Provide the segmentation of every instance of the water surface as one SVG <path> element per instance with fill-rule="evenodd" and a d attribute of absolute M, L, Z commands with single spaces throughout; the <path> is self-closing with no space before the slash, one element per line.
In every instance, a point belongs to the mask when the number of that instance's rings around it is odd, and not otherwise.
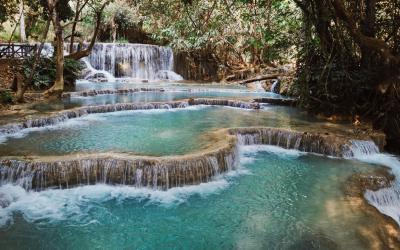
<path fill-rule="evenodd" d="M 308 155 L 293 151 L 282 150 L 275 147 L 265 147 L 263 152 L 254 147 L 248 147 L 242 158 L 242 165 L 239 171 L 217 179 L 213 182 L 196 186 L 172 189 L 166 192 L 137 189 L 129 187 L 114 187 L 101 185 L 80 187 L 69 190 L 50 190 L 38 193 L 28 193 L 11 186 L 0 187 L 0 192 L 8 192 L 15 200 L 8 209 L 0 210 L 0 217 L 8 219 L 8 226 L 0 228 L 0 248 L 61 249 L 119 249 L 123 248 L 140 249 L 332 249 L 364 249 L 363 239 L 356 233 L 360 226 L 368 225 L 368 219 L 343 204 L 342 185 L 351 174 L 370 170 L 376 167 L 367 164 Z"/>

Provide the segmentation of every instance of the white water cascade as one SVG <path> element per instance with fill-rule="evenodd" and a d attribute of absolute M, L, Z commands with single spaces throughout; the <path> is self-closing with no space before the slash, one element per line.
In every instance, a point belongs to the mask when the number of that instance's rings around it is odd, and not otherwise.
<path fill-rule="evenodd" d="M 137 44 L 96 43 L 91 53 L 84 61 L 89 72 L 86 74 L 85 79 L 90 79 L 95 78 L 99 75 L 103 76 L 109 81 L 116 80 L 112 78 L 129 78 L 143 80 L 169 80 L 173 81 L 184 80 L 181 76 L 172 71 L 173 69 L 173 52 L 171 48 L 167 47 L 153 45 Z M 78 49 L 78 43 L 74 46 Z"/>
<path fill-rule="evenodd" d="M 400 161 L 396 156 L 380 153 L 378 148 L 373 142 L 369 141 L 360 141 L 354 140 L 352 143 L 348 157 L 354 158 L 361 161 L 374 164 L 386 166 L 391 168 L 392 172 L 395 176 L 395 180 L 391 187 L 380 189 L 376 191 L 367 190 L 364 196 L 368 201 L 372 205 L 377 208 L 380 212 L 389 216 L 393 218 L 400 226 Z"/>

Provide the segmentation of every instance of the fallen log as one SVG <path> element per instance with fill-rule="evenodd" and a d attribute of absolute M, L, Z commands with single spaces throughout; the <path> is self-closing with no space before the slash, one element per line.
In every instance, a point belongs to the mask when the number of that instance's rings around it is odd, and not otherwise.
<path fill-rule="evenodd" d="M 279 78 L 282 75 L 278 74 L 270 74 L 272 75 L 267 75 L 259 77 L 248 79 L 237 83 L 241 84 L 239 85 L 244 85 L 249 83 L 265 80 L 270 80 Z"/>

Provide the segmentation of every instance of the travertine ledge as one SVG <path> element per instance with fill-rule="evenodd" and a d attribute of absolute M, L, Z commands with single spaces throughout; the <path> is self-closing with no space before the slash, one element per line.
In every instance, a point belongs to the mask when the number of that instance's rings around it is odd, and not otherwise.
<path fill-rule="evenodd" d="M 288 149 L 294 149 L 302 151 L 337 157 L 351 157 L 352 151 L 358 144 L 349 139 L 333 135 L 308 132 L 300 132 L 277 128 L 258 127 L 249 128 L 222 129 L 214 132 L 218 141 L 211 146 L 198 152 L 182 156 L 176 156 L 154 157 L 115 153 L 105 153 L 97 154 L 57 156 L 51 157 L 32 156 L 28 160 L 21 157 L 6 157 L 0 158 L 0 185 L 8 183 L 18 184 L 27 189 L 40 190 L 53 187 L 66 188 L 82 185 L 101 183 L 120 185 L 127 185 L 165 190 L 174 187 L 197 184 L 210 181 L 214 177 L 222 173 L 235 169 L 238 163 L 240 145 L 264 144 L 273 145 Z M 365 140 L 371 140 L 371 138 L 361 138 Z"/>

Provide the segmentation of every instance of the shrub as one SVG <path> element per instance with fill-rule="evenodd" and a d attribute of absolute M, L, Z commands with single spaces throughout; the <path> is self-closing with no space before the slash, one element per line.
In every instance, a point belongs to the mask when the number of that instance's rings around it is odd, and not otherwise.
<path fill-rule="evenodd" d="M 32 82 L 29 84 L 31 88 L 41 90 L 46 89 L 52 85 L 55 81 L 56 73 L 55 63 L 53 58 L 41 58 L 37 66 L 32 79 Z M 82 69 L 82 66 L 80 62 L 75 60 L 66 58 L 64 62 L 64 79 L 66 87 L 73 85 L 75 81 L 79 76 Z M 23 75 L 25 79 L 28 79 L 31 73 L 33 62 L 34 64 L 34 57 L 29 59 L 25 60 L 23 66 L 20 71 Z"/>
<path fill-rule="evenodd" d="M 13 96 L 11 92 L 7 90 L 0 90 L 0 103 L 3 104 L 11 104 L 15 101 L 14 100 Z"/>

